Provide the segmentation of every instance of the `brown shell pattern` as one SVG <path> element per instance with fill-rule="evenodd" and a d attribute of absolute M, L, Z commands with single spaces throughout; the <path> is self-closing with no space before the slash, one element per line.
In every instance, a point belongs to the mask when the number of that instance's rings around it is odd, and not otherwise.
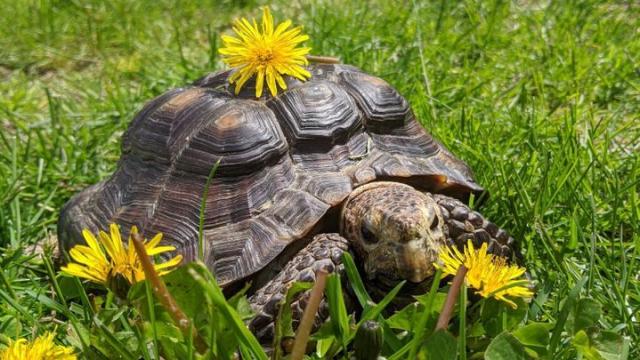
<path fill-rule="evenodd" d="M 62 210 L 58 228 L 61 245 L 66 249 L 82 242 L 81 229 L 104 229 L 112 222 L 119 223 L 125 235 L 132 224 L 149 237 L 162 231 L 166 243 L 175 245 L 188 261 L 196 257 L 200 208 L 207 176 L 216 162 L 222 161 L 209 189 L 204 220 L 205 260 L 222 285 L 250 276 L 276 258 L 289 244 L 318 230 L 316 226 L 331 208 L 339 206 L 356 186 L 378 180 L 392 180 L 404 182 L 425 190 L 450 194 L 459 198 L 483 189 L 474 182 L 469 168 L 429 135 L 415 119 L 406 100 L 383 80 L 346 65 L 314 65 L 309 68 L 313 76 L 308 82 L 290 81 L 288 89 L 275 98 L 252 99 L 253 90 L 249 86 L 236 97 L 227 81 L 230 70 L 206 76 L 188 87 L 172 90 L 151 101 L 137 114 L 123 138 L 122 155 L 115 173 L 108 179 L 86 189 L 72 198 Z"/>

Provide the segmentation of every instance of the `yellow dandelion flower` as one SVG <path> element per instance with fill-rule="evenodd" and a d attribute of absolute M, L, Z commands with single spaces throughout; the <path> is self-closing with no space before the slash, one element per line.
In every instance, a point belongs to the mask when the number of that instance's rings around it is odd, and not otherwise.
<path fill-rule="evenodd" d="M 238 69 L 229 77 L 229 82 L 235 85 L 235 93 L 238 94 L 247 81 L 255 75 L 256 79 L 256 98 L 262 95 L 265 80 L 272 96 L 276 96 L 279 85 L 284 91 L 287 87 L 282 75 L 288 75 L 304 81 L 312 75 L 303 67 L 308 64 L 306 56 L 311 49 L 307 47 L 299 47 L 299 44 L 309 39 L 308 35 L 302 34 L 302 27 L 290 28 L 292 22 L 288 20 L 275 26 L 269 9 L 264 6 L 261 27 L 259 27 L 255 19 L 250 22 L 244 18 L 235 20 L 232 28 L 238 37 L 222 35 L 224 47 L 218 50 L 223 57 L 223 61 L 232 67 Z"/>
<path fill-rule="evenodd" d="M 70 250 L 69 254 L 73 261 L 61 268 L 64 274 L 84 278 L 96 283 L 111 287 L 118 284 L 120 279 L 125 279 L 130 285 L 145 279 L 144 270 L 132 243 L 132 234 L 138 234 L 137 227 L 133 226 L 131 229 L 127 248 L 123 244 L 119 228 L 116 224 L 110 224 L 110 234 L 100 230 L 97 238 L 87 229 L 83 230 L 83 237 L 88 245 L 76 245 Z M 149 241 L 143 242 L 149 256 L 152 256 L 175 250 L 174 246 L 158 246 L 162 238 L 162 233 L 159 233 Z M 160 275 L 165 275 L 182 262 L 182 255 L 178 255 L 164 263 L 153 265 Z"/>
<path fill-rule="evenodd" d="M 456 247 L 447 247 L 440 254 L 439 258 L 440 262 L 433 264 L 446 274 L 455 275 L 462 264 L 468 269 L 465 278 L 466 284 L 475 289 L 477 293 L 486 298 L 491 297 L 505 302 L 513 308 L 517 307 L 515 303 L 507 297 L 531 298 L 534 293 L 527 287 L 528 281 L 519 279 L 525 273 L 526 269 L 515 265 L 509 265 L 504 258 L 487 253 L 488 243 L 483 243 L 479 250 L 474 249 L 473 243 L 469 240 L 463 254 Z"/>
<path fill-rule="evenodd" d="M 47 333 L 30 342 L 25 339 L 19 339 L 15 341 L 10 341 L 9 346 L 5 349 L 0 351 L 0 360 L 23 360 L 27 359 L 32 360 L 74 360 L 77 358 L 72 347 L 57 345 L 53 342 L 54 337 L 54 333 Z"/>

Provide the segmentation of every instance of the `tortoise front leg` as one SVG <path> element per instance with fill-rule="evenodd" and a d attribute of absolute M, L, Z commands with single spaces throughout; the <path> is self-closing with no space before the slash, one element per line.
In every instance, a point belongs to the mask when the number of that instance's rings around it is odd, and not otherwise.
<path fill-rule="evenodd" d="M 343 274 L 342 255 L 348 248 L 348 241 L 338 234 L 320 234 L 315 236 L 309 244 L 296 254 L 275 277 L 258 290 L 249 298 L 249 302 L 256 313 L 255 317 L 247 325 L 263 345 L 268 346 L 272 345 L 274 334 L 274 322 L 281 302 L 290 286 L 295 282 L 315 282 L 316 272 L 321 270 L 331 273 Z M 297 295 L 296 299 L 291 304 L 294 330 L 297 328 L 311 291 L 306 291 Z M 323 299 L 315 319 L 314 328 L 317 329 L 328 317 L 328 309 L 326 301 Z"/>
<path fill-rule="evenodd" d="M 484 242 L 488 243 L 488 252 L 494 254 L 511 258 L 521 256 L 515 247 L 514 240 L 507 232 L 485 218 L 479 213 L 473 210 L 461 201 L 444 195 L 436 194 L 432 194 L 433 197 L 440 206 L 443 218 L 447 226 L 448 238 L 461 250 L 470 239 L 476 248 L 480 247 Z"/>

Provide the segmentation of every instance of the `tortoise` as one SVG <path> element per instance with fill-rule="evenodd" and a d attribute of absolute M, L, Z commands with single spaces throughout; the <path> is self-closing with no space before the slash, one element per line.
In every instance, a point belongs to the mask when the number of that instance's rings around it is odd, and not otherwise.
<path fill-rule="evenodd" d="M 211 168 L 220 163 L 210 185 L 204 213 L 204 261 L 227 292 L 251 280 L 250 301 L 257 315 L 249 323 L 251 330 L 267 345 L 273 336 L 273 319 L 284 293 L 293 281 L 314 281 L 317 269 L 343 274 L 342 253 L 351 252 L 371 292 L 382 294 L 402 280 L 408 280 L 407 292 L 422 290 L 434 273 L 434 263 L 441 247 L 451 245 L 461 247 L 471 239 L 476 245 L 487 242 L 492 253 L 513 256 L 513 238 L 466 204 L 471 195 L 480 196 L 485 190 L 476 183 L 469 167 L 429 134 L 416 119 L 406 99 L 384 80 L 344 64 L 313 64 L 308 67 L 312 77 L 306 82 L 288 79 L 287 90 L 277 95 L 255 98 L 250 85 L 236 96 L 228 80 L 233 70 L 212 73 L 187 86 L 168 91 L 146 104 L 133 120 L 122 139 L 122 154 L 114 175 L 74 196 L 62 209 L 58 226 L 60 248 L 67 249 L 82 241 L 81 229 L 96 231 L 112 221 L 128 229 L 134 224 L 145 234 L 164 233 L 167 243 L 175 246 L 187 261 L 196 259 L 201 203 Z M 299 321 L 308 293 L 293 302 L 294 326 Z M 326 305 L 322 305 L 317 324 L 327 317 Z"/>

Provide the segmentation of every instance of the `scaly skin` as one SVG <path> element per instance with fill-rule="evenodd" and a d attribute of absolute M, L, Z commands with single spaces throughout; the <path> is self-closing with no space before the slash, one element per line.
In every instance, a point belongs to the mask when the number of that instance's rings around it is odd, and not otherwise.
<path fill-rule="evenodd" d="M 279 304 L 283 299 L 289 287 L 295 282 L 315 282 L 316 272 L 322 269 L 328 273 L 343 273 L 342 254 L 348 250 L 348 241 L 338 234 L 321 234 L 315 236 L 311 242 L 291 259 L 275 278 L 254 293 L 249 300 L 256 315 L 249 323 L 250 330 L 256 335 L 263 345 L 271 346 L 274 334 L 274 321 L 277 315 Z M 308 291 L 300 294 L 292 304 L 293 325 L 296 329 L 310 295 Z M 316 329 L 328 316 L 327 303 L 323 300 L 319 309 L 315 324 Z"/>
<path fill-rule="evenodd" d="M 344 203 L 341 215 L 341 234 L 317 234 L 308 245 L 295 255 L 275 277 L 251 296 L 249 300 L 257 315 L 248 325 L 264 346 L 272 346 L 274 322 L 280 303 L 289 287 L 296 281 L 315 281 L 315 271 L 322 270 L 343 275 L 342 254 L 347 251 L 352 252 L 373 298 L 382 297 L 388 290 L 402 280 L 408 280 L 404 290 L 408 295 L 423 292 L 435 271 L 433 264 L 437 260 L 440 248 L 453 245 L 462 248 L 470 238 L 477 247 L 484 242 L 489 242 L 489 251 L 506 256 L 512 255 L 513 239 L 505 232 L 460 201 L 443 195 L 421 192 L 408 185 L 389 182 L 377 182 L 357 188 Z M 298 325 L 310 292 L 302 292 L 292 304 L 294 328 Z M 328 310 L 323 300 L 314 325 L 316 329 L 328 316 Z M 411 298 L 399 296 L 397 305 L 403 305 Z"/>

